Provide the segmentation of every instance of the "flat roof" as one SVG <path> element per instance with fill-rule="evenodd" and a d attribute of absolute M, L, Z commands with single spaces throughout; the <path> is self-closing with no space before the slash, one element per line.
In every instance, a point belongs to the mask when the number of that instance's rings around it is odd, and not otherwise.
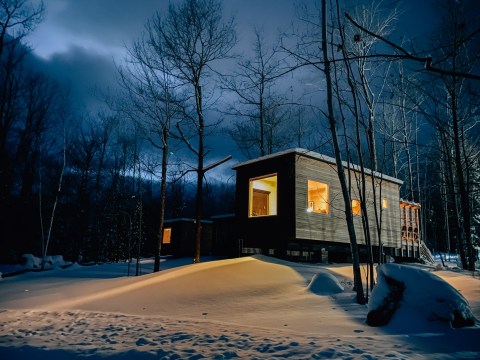
<path fill-rule="evenodd" d="M 290 154 L 293 154 L 313 159 L 334 165 L 336 165 L 336 161 L 334 158 L 309 150 L 302 148 L 294 148 L 263 156 L 233 165 L 232 169 L 236 170 L 237 168 L 241 167 L 266 160 L 275 158 Z M 369 175 L 401 185 L 403 184 L 403 181 L 399 179 L 393 177 L 367 168 L 364 168 L 365 173 Z M 355 171 L 360 172 L 360 166 L 350 163 L 345 162 L 347 161 L 342 161 L 344 167 L 349 167 Z"/>

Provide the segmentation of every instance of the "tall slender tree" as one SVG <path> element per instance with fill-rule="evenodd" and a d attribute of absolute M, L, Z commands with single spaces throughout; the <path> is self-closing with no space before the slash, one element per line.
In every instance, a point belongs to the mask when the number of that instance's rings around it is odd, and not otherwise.
<path fill-rule="evenodd" d="M 272 152 L 272 145 L 279 140 L 273 138 L 281 116 L 277 110 L 285 101 L 277 92 L 275 86 L 283 69 L 281 54 L 278 43 L 268 47 L 265 37 L 264 32 L 255 27 L 254 32 L 254 39 L 252 43 L 252 56 L 248 58 L 243 58 L 238 62 L 236 71 L 224 77 L 223 87 L 234 94 L 236 98 L 233 103 L 227 105 L 227 113 L 236 118 L 235 126 L 231 132 L 232 137 L 240 148 L 246 152 L 249 157 L 263 156 Z"/>
<path fill-rule="evenodd" d="M 315 4 L 313 10 L 305 7 L 301 11 L 300 18 L 307 26 L 308 30 L 299 36 L 296 50 L 284 49 L 298 61 L 297 67 L 310 66 L 322 73 L 325 78 L 326 88 L 326 110 L 322 111 L 327 120 L 336 164 L 337 173 L 341 188 L 347 229 L 349 234 L 354 280 L 354 288 L 356 292 L 356 299 L 359 304 L 365 304 L 366 301 L 362 281 L 360 269 L 360 262 L 357 237 L 353 218 L 351 188 L 347 175 L 348 169 L 344 165 L 338 132 L 341 125 L 336 115 L 334 104 L 334 71 L 332 67 L 335 60 L 330 44 L 334 42 L 328 30 L 328 22 L 330 13 L 334 21 L 338 15 L 334 8 L 327 14 L 327 0 L 323 0 Z"/>
<path fill-rule="evenodd" d="M 143 135 L 152 146 L 161 151 L 160 200 L 160 210 L 159 229 L 156 240 L 155 251 L 154 272 L 160 271 L 160 257 L 163 238 L 164 219 L 165 217 L 168 164 L 172 124 L 176 117 L 181 113 L 180 108 L 183 104 L 175 90 L 181 85 L 171 74 L 172 70 L 171 65 L 166 58 L 161 56 L 152 45 L 154 43 L 155 31 L 154 25 L 150 21 L 146 24 L 144 34 L 128 48 L 127 66 L 119 68 L 120 81 L 121 85 L 126 91 L 126 101 L 121 103 L 122 112 L 126 113 L 133 121 L 137 122 Z"/>
<path fill-rule="evenodd" d="M 205 116 L 207 101 L 213 94 L 214 89 L 210 88 L 208 80 L 214 78 L 217 61 L 226 59 L 230 51 L 236 43 L 236 36 L 233 18 L 224 22 L 222 4 L 216 0 L 186 0 L 179 5 L 170 4 L 167 12 L 163 17 L 159 12 L 154 16 L 151 22 L 152 33 L 150 39 L 152 45 L 159 57 L 164 59 L 169 65 L 169 75 L 176 79 L 191 96 L 193 103 L 190 111 L 185 111 L 183 120 L 178 122 L 176 126 L 181 138 L 188 148 L 196 157 L 196 165 L 192 170 L 196 172 L 197 182 L 195 212 L 195 249 L 194 262 L 200 262 L 200 257 L 203 199 L 203 182 L 206 171 L 212 167 L 205 165 L 205 159 L 208 152 L 205 142 L 208 128 L 213 122 L 207 120 Z"/>

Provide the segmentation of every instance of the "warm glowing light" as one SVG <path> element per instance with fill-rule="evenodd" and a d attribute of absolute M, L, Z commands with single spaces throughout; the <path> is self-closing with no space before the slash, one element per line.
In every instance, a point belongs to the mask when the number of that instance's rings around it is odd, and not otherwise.
<path fill-rule="evenodd" d="M 361 211 L 360 202 L 358 199 L 352 199 L 352 212 L 353 214 L 358 216 L 361 215 Z"/>
<path fill-rule="evenodd" d="M 307 212 L 312 212 L 325 214 L 329 214 L 329 193 L 328 184 L 312 180 L 308 180 L 308 203 Z"/>
<path fill-rule="evenodd" d="M 248 217 L 268 216 L 277 215 L 277 175 L 274 174 L 259 178 L 250 179 L 249 186 L 249 210 Z"/>
<path fill-rule="evenodd" d="M 165 244 L 170 244 L 171 240 L 171 228 L 164 228 L 163 233 L 163 239 L 162 243 Z"/>

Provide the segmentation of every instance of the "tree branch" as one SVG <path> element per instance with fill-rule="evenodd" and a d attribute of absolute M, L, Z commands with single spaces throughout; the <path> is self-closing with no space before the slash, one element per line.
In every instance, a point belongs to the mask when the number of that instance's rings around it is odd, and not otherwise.
<path fill-rule="evenodd" d="M 472 74 L 450 70 L 441 69 L 432 65 L 432 56 L 424 57 L 420 57 L 412 54 L 408 51 L 402 47 L 379 35 L 372 32 L 364 27 L 358 23 L 347 13 L 345 13 L 345 17 L 356 27 L 369 35 L 374 37 L 382 41 L 401 53 L 397 55 L 386 55 L 379 54 L 374 56 L 379 57 L 390 57 L 394 56 L 398 59 L 403 59 L 416 61 L 424 64 L 424 70 L 446 76 L 467 78 L 469 79 L 480 80 L 480 75 Z"/>

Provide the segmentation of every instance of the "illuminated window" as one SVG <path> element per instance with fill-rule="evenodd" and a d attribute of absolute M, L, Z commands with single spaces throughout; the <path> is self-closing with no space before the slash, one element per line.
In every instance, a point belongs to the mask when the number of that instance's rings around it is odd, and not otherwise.
<path fill-rule="evenodd" d="M 163 239 L 162 243 L 165 244 L 170 244 L 171 240 L 171 228 L 164 228 L 163 233 Z"/>
<path fill-rule="evenodd" d="M 307 211 L 312 212 L 325 214 L 329 214 L 329 193 L 328 184 L 319 182 L 312 180 L 308 180 L 308 206 Z"/>
<path fill-rule="evenodd" d="M 387 207 L 388 209 L 388 200 L 384 198 L 383 200 L 382 198 L 382 208 L 386 209 Z"/>
<path fill-rule="evenodd" d="M 250 179 L 249 186 L 249 217 L 268 216 L 277 215 L 277 175 L 275 174 L 260 178 Z"/>
<path fill-rule="evenodd" d="M 361 213 L 360 201 L 357 199 L 352 199 L 352 213 L 355 215 L 360 215 Z"/>

